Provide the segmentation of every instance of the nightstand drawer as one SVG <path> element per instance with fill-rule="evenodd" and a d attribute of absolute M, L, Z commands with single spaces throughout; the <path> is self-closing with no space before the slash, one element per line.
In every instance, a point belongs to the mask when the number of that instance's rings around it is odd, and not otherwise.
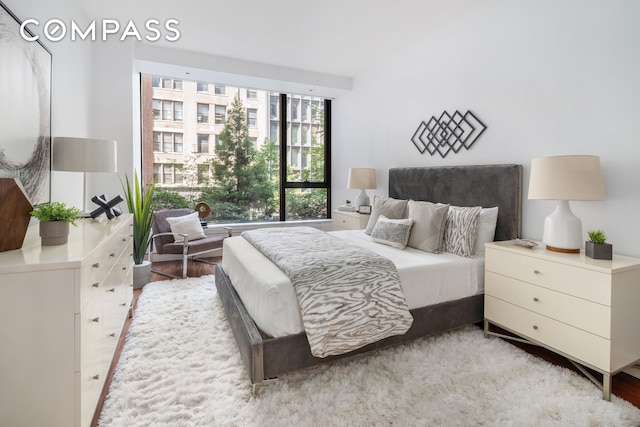
<path fill-rule="evenodd" d="M 611 368 L 610 355 L 610 341 L 601 337 L 525 309 L 490 296 L 485 295 L 485 317 L 493 323 L 507 328 L 516 333 L 545 345 L 551 348 L 599 369 L 609 372 Z"/>
<path fill-rule="evenodd" d="M 611 276 L 603 273 L 587 269 L 579 268 L 566 264 L 562 264 L 533 257 L 487 248 L 486 253 L 485 266 L 486 270 L 568 294 L 609 306 L 611 305 Z"/>
<path fill-rule="evenodd" d="M 362 229 L 366 228 L 370 215 L 365 215 L 354 212 L 333 211 L 332 216 L 332 227 L 334 231 L 341 230 L 355 230 Z"/>
<path fill-rule="evenodd" d="M 608 339 L 611 337 L 611 311 L 610 307 L 558 292 L 487 271 L 485 277 L 485 294 L 502 300 L 584 330 Z"/>

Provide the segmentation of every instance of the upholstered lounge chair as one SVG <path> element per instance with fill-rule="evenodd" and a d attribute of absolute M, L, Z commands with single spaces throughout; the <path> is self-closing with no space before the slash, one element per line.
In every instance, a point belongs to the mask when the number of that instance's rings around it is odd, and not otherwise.
<path fill-rule="evenodd" d="M 212 256 L 215 251 L 221 251 L 223 242 L 226 237 L 230 237 L 232 233 L 230 228 L 226 228 L 226 235 L 216 235 L 194 240 L 190 240 L 186 234 L 173 233 L 167 218 L 183 216 L 195 212 L 190 209 L 174 209 L 155 212 L 153 218 L 152 226 L 153 250 L 158 254 L 173 254 L 182 256 L 183 264 L 182 278 L 187 278 L 187 266 L 189 257 L 193 260 L 210 264 L 215 264 L 199 257 L 204 255 Z M 181 278 L 178 276 L 155 269 L 152 269 L 153 272 L 170 277 Z M 184 236 L 184 242 L 175 242 L 175 237 L 179 235 Z"/>

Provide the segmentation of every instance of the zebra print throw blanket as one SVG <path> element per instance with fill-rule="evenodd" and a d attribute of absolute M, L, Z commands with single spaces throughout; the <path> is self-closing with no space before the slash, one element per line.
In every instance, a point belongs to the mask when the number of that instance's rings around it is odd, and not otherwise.
<path fill-rule="evenodd" d="M 304 326 L 313 356 L 320 357 L 342 354 L 390 336 L 404 334 L 412 324 L 413 319 L 408 309 L 395 265 L 389 260 L 369 250 L 351 244 L 317 229 L 309 227 L 259 229 L 243 232 L 242 236 L 283 270 L 290 278 L 297 295 Z"/>

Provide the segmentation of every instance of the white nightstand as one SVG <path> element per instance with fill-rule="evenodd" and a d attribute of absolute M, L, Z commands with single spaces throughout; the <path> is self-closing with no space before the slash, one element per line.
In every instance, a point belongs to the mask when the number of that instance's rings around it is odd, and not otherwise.
<path fill-rule="evenodd" d="M 586 257 L 583 252 L 579 254 L 566 254 L 547 251 L 544 245 L 531 249 L 521 247 L 507 241 L 486 244 L 484 326 L 485 336 L 494 335 L 540 345 L 566 357 L 589 378 L 603 388 L 603 399 L 610 400 L 612 375 L 637 362 L 640 358 L 640 311 L 637 306 L 640 301 L 640 259 L 624 256 L 614 255 L 613 260 L 597 260 Z M 523 338 L 515 338 L 489 331 L 489 324 L 494 324 Z M 602 385 L 582 367 L 588 367 L 603 374 Z"/>
<path fill-rule="evenodd" d="M 342 230 L 351 230 L 362 229 L 366 228 L 370 215 L 366 214 L 361 214 L 357 212 L 350 212 L 334 210 L 332 213 L 332 227 L 333 231 Z"/>

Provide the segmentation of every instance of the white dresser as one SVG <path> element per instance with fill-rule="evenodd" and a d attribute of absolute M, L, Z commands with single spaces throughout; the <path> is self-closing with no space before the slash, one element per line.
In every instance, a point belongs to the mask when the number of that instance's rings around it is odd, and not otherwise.
<path fill-rule="evenodd" d="M 342 230 L 353 230 L 362 229 L 366 228 L 370 215 L 366 214 L 361 214 L 357 212 L 353 212 L 333 210 L 332 215 L 332 227 L 333 231 Z"/>
<path fill-rule="evenodd" d="M 0 253 L 0 426 L 39 426 L 84 427 L 90 425 L 125 321 L 128 315 L 132 299 L 132 217 L 127 214 L 109 221 L 105 218 L 100 220 L 84 219 L 77 221 L 78 227 L 71 226 L 69 240 L 65 245 L 43 247 L 40 243 L 37 224 L 29 227 L 22 249 Z"/>
<path fill-rule="evenodd" d="M 543 245 L 533 249 L 523 248 L 509 241 L 486 244 L 485 277 L 485 334 L 504 335 L 489 332 L 489 324 L 493 323 L 530 341 L 552 350 L 579 364 L 593 369 L 603 374 L 603 398 L 610 400 L 611 376 L 640 359 L 640 259 L 624 256 L 614 255 L 613 260 L 597 260 L 586 257 L 584 253 L 568 254 L 547 251 Z"/>

